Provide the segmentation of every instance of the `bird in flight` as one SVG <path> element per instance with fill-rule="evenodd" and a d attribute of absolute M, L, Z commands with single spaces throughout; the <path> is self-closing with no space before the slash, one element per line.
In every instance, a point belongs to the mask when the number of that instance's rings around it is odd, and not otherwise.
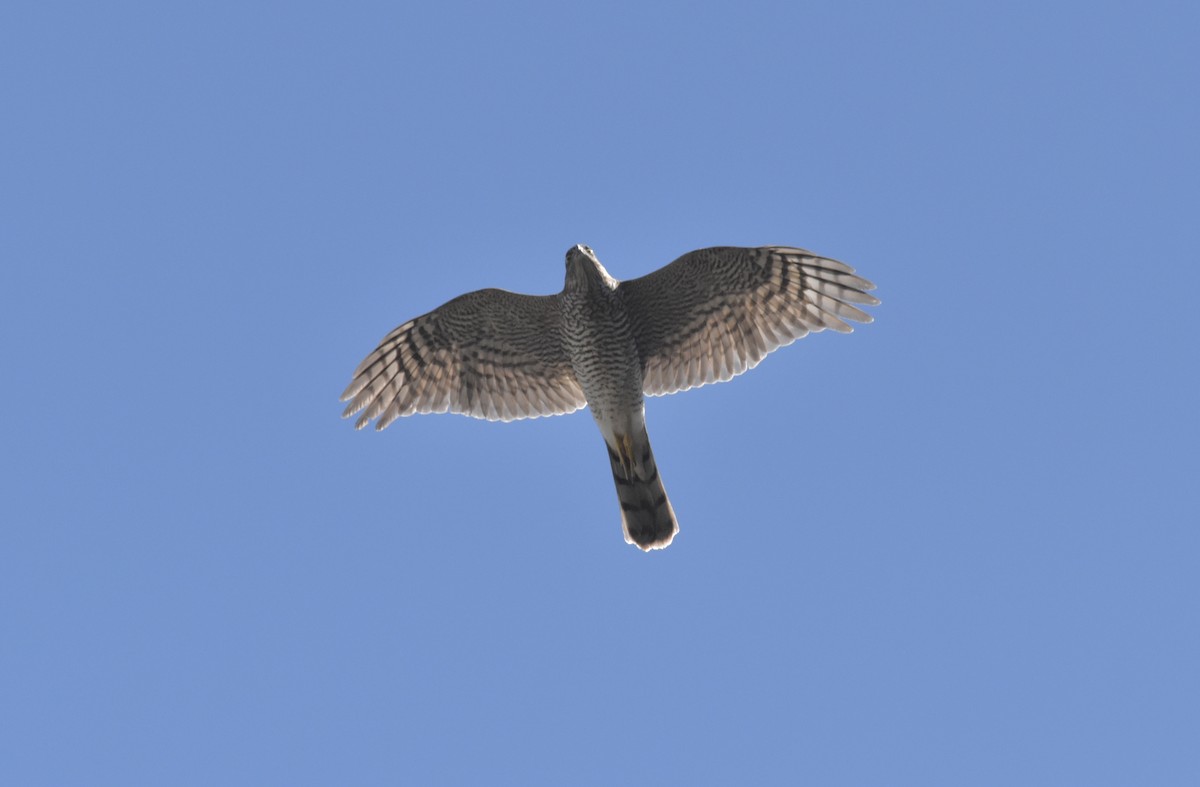
<path fill-rule="evenodd" d="M 829 329 L 851 333 L 847 320 L 870 324 L 873 318 L 857 305 L 878 305 L 870 283 L 846 264 L 794 247 L 715 247 L 696 250 L 643 277 L 625 281 L 614 280 L 588 246 L 576 245 L 567 251 L 565 285 L 558 295 L 533 296 L 489 288 L 467 293 L 392 330 L 358 366 L 340 399 L 348 402 L 342 417 L 358 414 L 356 429 L 374 420 L 377 431 L 410 414 L 451 412 L 502 421 L 570 413 L 588 405 L 606 444 L 620 506 L 625 540 L 646 551 L 668 547 L 679 528 L 651 450 L 644 415 L 644 396 L 664 395 L 732 378 L 756 366 L 766 354 L 807 335 Z"/>

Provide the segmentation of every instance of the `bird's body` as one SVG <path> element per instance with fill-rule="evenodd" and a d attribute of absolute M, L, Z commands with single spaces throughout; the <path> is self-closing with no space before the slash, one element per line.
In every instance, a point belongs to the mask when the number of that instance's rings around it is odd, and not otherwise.
<path fill-rule="evenodd" d="M 607 446 L 616 486 L 626 540 L 645 549 L 666 547 L 678 531 L 678 524 L 658 473 L 645 425 L 642 368 L 628 310 L 618 291 L 619 283 L 610 276 L 586 247 L 576 246 L 567 253 L 567 275 L 562 304 L 564 342 L 576 377 Z"/>
<path fill-rule="evenodd" d="M 377 417 L 377 430 L 410 413 L 451 411 L 497 421 L 571 412 L 588 405 L 607 445 L 627 540 L 645 550 L 668 546 L 679 528 L 658 472 L 645 425 L 643 396 L 665 394 L 731 378 L 756 365 L 766 353 L 809 333 L 831 328 L 847 332 L 851 329 L 841 318 L 870 323 L 871 318 L 852 303 L 878 304 L 867 292 L 874 286 L 844 264 L 791 247 L 719 247 L 692 252 L 650 275 L 622 283 L 611 277 L 586 245 L 568 250 L 565 290 L 553 296 L 529 296 L 494 289 L 471 292 L 393 330 L 360 365 L 342 398 L 349 401 L 344 416 L 360 412 L 358 428 Z"/>

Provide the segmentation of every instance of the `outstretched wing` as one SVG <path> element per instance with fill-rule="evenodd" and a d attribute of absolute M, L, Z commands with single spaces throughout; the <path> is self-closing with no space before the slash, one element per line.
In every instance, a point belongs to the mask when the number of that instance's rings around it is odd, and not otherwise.
<path fill-rule="evenodd" d="M 875 285 L 856 275 L 850 266 L 792 247 L 714 247 L 691 252 L 649 275 L 620 283 L 617 291 L 625 299 L 642 362 L 644 394 L 663 395 L 718 381 L 725 381 L 755 366 L 766 354 L 812 332 L 830 329 L 850 333 L 846 319 L 869 324 L 873 318 L 852 304 L 877 305 L 878 299 L 866 293 Z"/>
<path fill-rule="evenodd" d="M 376 429 L 383 429 L 397 418 L 415 413 L 455 412 L 489 420 L 510 420 L 575 412 L 587 403 L 561 342 L 559 295 L 531 296 L 494 289 L 466 293 L 433 311 L 395 328 L 359 365 L 341 399 L 348 402 L 343 418 L 362 411 L 355 425 L 358 429 L 377 417 Z"/>

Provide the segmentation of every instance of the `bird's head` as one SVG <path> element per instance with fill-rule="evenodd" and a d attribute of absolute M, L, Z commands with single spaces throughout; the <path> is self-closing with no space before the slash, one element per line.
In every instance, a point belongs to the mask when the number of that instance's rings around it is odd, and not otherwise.
<path fill-rule="evenodd" d="M 566 271 L 565 286 L 566 290 L 583 291 L 596 286 L 612 289 L 616 287 L 617 281 L 611 277 L 598 260 L 591 248 L 581 244 L 577 244 L 566 252 Z"/>

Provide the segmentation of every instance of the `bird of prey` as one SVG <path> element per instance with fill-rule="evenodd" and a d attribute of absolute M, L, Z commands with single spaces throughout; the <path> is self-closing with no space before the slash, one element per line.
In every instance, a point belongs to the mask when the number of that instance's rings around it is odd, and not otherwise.
<path fill-rule="evenodd" d="M 625 281 L 614 280 L 588 246 L 576 245 L 566 252 L 565 289 L 556 295 L 534 296 L 493 289 L 472 291 L 394 329 L 359 365 L 340 399 L 348 401 L 343 418 L 359 413 L 356 429 L 375 419 L 375 429 L 383 429 L 398 418 L 412 414 L 451 412 L 500 421 L 570 413 L 588 405 L 606 444 L 620 504 L 625 540 L 646 551 L 668 547 L 679 528 L 651 450 L 644 415 L 644 396 L 658 396 L 732 378 L 756 366 L 768 352 L 826 328 L 850 333 L 846 319 L 868 324 L 873 318 L 855 305 L 876 305 L 872 284 L 843 263 L 794 247 L 715 247 L 696 250 L 643 277 Z"/>

